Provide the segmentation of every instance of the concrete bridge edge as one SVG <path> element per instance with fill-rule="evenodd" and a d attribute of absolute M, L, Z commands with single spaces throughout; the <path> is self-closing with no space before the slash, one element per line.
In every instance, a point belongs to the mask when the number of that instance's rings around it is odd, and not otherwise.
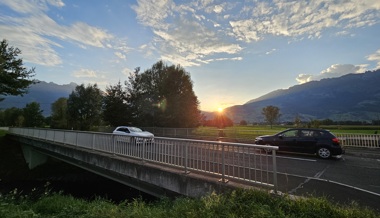
<path fill-rule="evenodd" d="M 171 198 L 179 196 L 200 197 L 214 192 L 217 193 L 229 192 L 237 188 L 250 189 L 259 189 L 257 187 L 232 181 L 224 182 L 220 182 L 220 177 L 193 173 L 185 173 L 182 169 L 178 169 L 161 165 L 128 158 L 111 154 L 106 154 L 93 150 L 64 145 L 55 145 L 51 142 L 20 137 L 15 137 L 21 144 L 25 150 L 27 155 L 33 153 L 32 157 L 37 157 L 33 160 L 25 158 L 31 167 L 35 167 L 46 162 L 47 157 L 50 156 L 54 158 L 76 166 L 99 175 L 126 185 L 157 197 L 167 197 Z M 86 153 L 94 155 L 92 159 Z M 77 159 L 81 157 L 84 161 Z M 39 162 L 35 160 L 41 158 Z"/>

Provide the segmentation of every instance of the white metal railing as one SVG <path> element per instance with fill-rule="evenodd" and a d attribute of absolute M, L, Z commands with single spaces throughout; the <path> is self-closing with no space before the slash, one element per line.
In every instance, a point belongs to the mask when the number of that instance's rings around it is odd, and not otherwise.
<path fill-rule="evenodd" d="M 154 138 L 140 138 L 117 135 L 107 133 L 87 132 L 46 129 L 28 128 L 9 128 L 11 134 L 34 138 L 58 143 L 110 153 L 117 155 L 135 158 L 146 161 L 168 165 L 181 168 L 186 172 L 198 172 L 220 176 L 222 182 L 228 181 L 228 179 L 238 180 L 270 187 L 277 191 L 277 177 L 276 154 L 277 147 L 248 144 L 211 141 L 156 137 Z"/>
<path fill-rule="evenodd" d="M 225 140 L 234 141 L 253 143 L 255 138 L 256 137 L 262 135 L 274 134 L 279 131 L 273 130 L 260 130 L 238 129 L 228 129 L 206 128 L 173 128 L 151 127 L 144 127 L 143 129 L 152 133 L 158 136 L 165 137 L 185 138 L 208 139 L 213 140 L 221 138 Z"/>
<path fill-rule="evenodd" d="M 340 133 L 338 134 L 334 134 L 340 139 L 342 146 L 362 147 L 371 148 L 380 148 L 380 135 L 376 134 L 360 134 L 344 133 Z"/>
<path fill-rule="evenodd" d="M 150 127 L 146 127 L 143 129 L 153 133 L 160 136 L 167 137 L 192 138 L 200 138 L 205 139 L 216 140 L 221 137 L 227 141 L 234 141 L 248 143 L 254 143 L 254 138 L 261 135 L 274 134 L 279 131 L 271 130 L 258 130 L 224 129 L 218 129 L 214 128 L 206 129 L 203 133 L 197 128 L 166 128 Z M 341 141 L 342 146 L 358 147 L 375 148 L 380 148 L 380 134 L 366 134 L 344 133 L 334 133 Z"/>

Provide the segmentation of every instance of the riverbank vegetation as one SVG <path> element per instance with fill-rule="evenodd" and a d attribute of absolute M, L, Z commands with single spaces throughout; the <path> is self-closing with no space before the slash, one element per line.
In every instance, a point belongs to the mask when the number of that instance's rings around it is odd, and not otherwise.
<path fill-rule="evenodd" d="M 335 204 L 323 198 L 300 198 L 294 199 L 287 196 L 278 197 L 263 191 L 251 190 L 239 190 L 229 193 L 220 195 L 212 194 L 198 199 L 184 198 L 179 198 L 174 200 L 168 199 L 163 199 L 151 203 L 147 203 L 140 199 L 115 203 L 109 200 L 100 198 L 90 201 L 73 198 L 72 196 L 45 192 L 40 196 L 21 196 L 15 191 L 5 195 L 0 195 L 0 217 L 81 217 L 85 218 L 96 217 L 111 217 L 115 218 L 120 217 L 153 217 L 157 218 L 162 217 L 166 218 L 173 217 L 195 217 L 199 218 L 218 217 L 326 217 L 337 217 L 342 218 L 347 217 L 366 218 L 377 217 L 380 215 L 374 211 L 360 207 L 354 203 L 344 206 Z"/>

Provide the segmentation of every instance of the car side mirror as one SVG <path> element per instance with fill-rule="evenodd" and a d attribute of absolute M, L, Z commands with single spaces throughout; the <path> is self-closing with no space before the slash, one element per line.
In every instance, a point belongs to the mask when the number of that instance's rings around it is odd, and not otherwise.
<path fill-rule="evenodd" d="M 279 138 L 282 139 L 283 139 L 283 135 L 279 135 Z"/>

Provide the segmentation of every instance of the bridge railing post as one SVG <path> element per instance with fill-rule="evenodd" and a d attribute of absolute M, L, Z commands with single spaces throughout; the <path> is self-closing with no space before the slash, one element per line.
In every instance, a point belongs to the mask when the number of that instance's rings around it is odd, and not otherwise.
<path fill-rule="evenodd" d="M 116 144 L 115 140 L 116 142 L 115 135 L 112 134 L 111 137 L 112 147 L 112 151 L 113 155 L 116 155 Z"/>
<path fill-rule="evenodd" d="M 221 144 L 222 148 L 222 154 L 221 152 L 222 158 L 221 156 L 222 160 L 221 159 L 222 163 L 222 177 L 220 181 L 224 183 L 227 183 L 228 181 L 227 179 L 226 181 L 225 174 L 225 145 L 223 144 Z"/>
<path fill-rule="evenodd" d="M 54 129 L 53 132 L 53 142 L 56 142 L 56 133 L 55 135 L 56 131 Z M 66 144 L 64 142 L 63 140 L 63 144 Z"/>
<path fill-rule="evenodd" d="M 76 136 L 75 145 L 78 146 L 78 132 L 76 132 Z"/>
<path fill-rule="evenodd" d="M 147 141 L 144 137 L 143 139 L 142 148 L 143 146 L 141 157 L 142 161 L 144 162 L 146 158 L 145 156 L 146 152 L 146 146 L 147 142 L 146 144 Z"/>
<path fill-rule="evenodd" d="M 185 143 L 185 146 L 183 150 L 184 154 L 184 172 L 185 174 L 189 173 L 188 168 L 188 149 L 189 143 L 187 143 L 189 142 Z"/>
<path fill-rule="evenodd" d="M 276 150 L 272 150 L 272 159 L 273 163 L 272 161 L 273 169 L 273 184 L 275 193 L 277 193 L 278 189 L 277 178 L 277 171 L 276 156 Z"/>
<path fill-rule="evenodd" d="M 95 144 L 95 136 L 96 136 L 93 132 L 92 135 L 92 142 L 91 146 L 92 150 L 94 150 Z"/>

